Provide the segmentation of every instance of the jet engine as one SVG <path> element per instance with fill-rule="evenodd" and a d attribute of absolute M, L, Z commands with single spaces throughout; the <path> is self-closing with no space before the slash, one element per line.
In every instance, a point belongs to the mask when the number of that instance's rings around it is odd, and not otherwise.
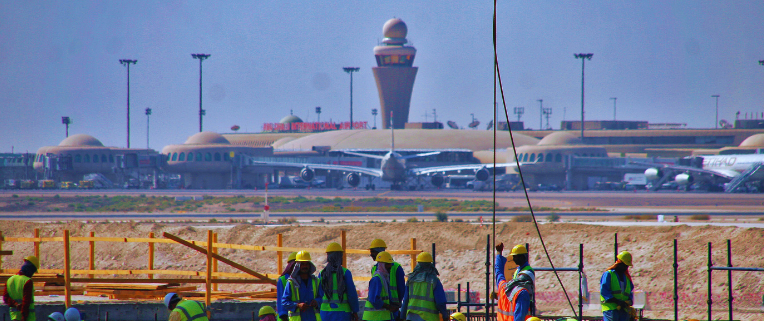
<path fill-rule="evenodd" d="M 648 181 L 652 181 L 660 179 L 663 175 L 662 171 L 660 169 L 656 168 L 648 168 L 644 173 L 645 176 Z"/>
<path fill-rule="evenodd" d="M 346 177 L 345 179 L 348 185 L 352 186 L 350 187 L 355 187 L 359 186 L 361 182 L 361 178 L 359 174 L 355 173 L 349 173 Z"/>
<path fill-rule="evenodd" d="M 315 177 L 315 171 L 309 168 L 310 167 L 304 167 L 300 172 L 300 178 L 306 182 L 308 182 L 312 181 Z"/>
<path fill-rule="evenodd" d="M 694 177 L 686 173 L 682 173 L 675 176 L 675 182 L 679 185 L 691 185 L 694 181 Z"/>
<path fill-rule="evenodd" d="M 444 182 L 444 177 L 441 175 L 437 174 L 431 177 L 431 181 L 432 185 L 438 188 L 442 186 Z"/>
<path fill-rule="evenodd" d="M 475 173 L 475 179 L 479 181 L 487 181 L 490 176 L 491 175 L 489 171 L 486 167 L 483 167 Z"/>

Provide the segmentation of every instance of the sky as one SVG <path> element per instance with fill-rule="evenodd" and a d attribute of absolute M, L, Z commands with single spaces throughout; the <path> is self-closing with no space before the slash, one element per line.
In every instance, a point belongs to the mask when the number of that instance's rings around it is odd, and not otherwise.
<path fill-rule="evenodd" d="M 432 121 L 433 108 L 439 121 L 452 120 L 465 128 L 473 116 L 481 122 L 481 131 L 493 116 L 493 60 L 492 27 L 493 1 L 127 1 L 0 1 L 0 153 L 34 151 L 43 146 L 57 145 L 66 135 L 60 117 L 71 116 L 70 134 L 86 133 L 97 138 L 107 146 L 126 147 L 127 70 L 118 59 L 137 59 L 130 69 L 131 147 L 147 147 L 147 118 L 143 111 L 150 107 L 150 147 L 157 150 L 171 144 L 180 144 L 199 130 L 199 62 L 191 57 L 192 52 L 212 55 L 203 64 L 204 130 L 230 134 L 232 125 L 240 125 L 240 132 L 260 132 L 264 123 L 276 122 L 292 112 L 306 121 L 316 121 L 315 106 L 322 106 L 321 121 L 349 121 L 350 81 L 342 66 L 360 67 L 353 80 L 354 121 L 375 122 L 370 109 L 381 107 L 371 68 L 376 65 L 372 50 L 382 39 L 382 25 L 391 18 L 401 18 L 408 26 L 408 40 L 418 51 L 413 65 L 419 68 L 412 95 L 409 122 Z M 632 1 L 499 1 L 497 20 L 498 61 L 510 120 L 516 120 L 512 107 L 525 107 L 524 126 L 538 130 L 540 118 L 539 98 L 552 113 L 548 124 L 558 129 L 562 120 L 581 120 L 581 63 L 573 53 L 594 53 L 585 66 L 586 120 L 612 120 L 615 99 L 617 119 L 683 123 L 692 128 L 714 128 L 716 104 L 711 95 L 719 94 L 719 118 L 733 121 L 738 110 L 741 118 L 764 112 L 764 67 L 757 62 L 764 59 L 764 1 Z"/>

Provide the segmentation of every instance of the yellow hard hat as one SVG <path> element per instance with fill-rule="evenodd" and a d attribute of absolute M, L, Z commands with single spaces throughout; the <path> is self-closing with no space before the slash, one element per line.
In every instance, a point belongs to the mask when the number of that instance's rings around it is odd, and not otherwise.
<path fill-rule="evenodd" d="M 511 251 L 510 255 L 514 255 L 527 254 L 528 252 L 525 246 L 521 244 L 514 246 L 513 249 Z"/>
<path fill-rule="evenodd" d="M 371 241 L 370 249 L 377 248 L 387 248 L 386 244 L 383 240 L 379 239 L 375 239 Z"/>
<path fill-rule="evenodd" d="M 293 252 L 289 254 L 287 262 L 292 261 L 296 259 L 297 253 L 298 252 Z"/>
<path fill-rule="evenodd" d="M 459 312 L 456 312 L 450 315 L 450 317 L 451 320 L 461 321 L 465 321 L 467 320 L 465 315 Z"/>
<path fill-rule="evenodd" d="M 270 306 L 262 306 L 264 307 L 260 308 L 258 315 L 260 317 L 264 317 L 262 316 L 267 315 L 271 314 L 276 315 L 276 313 L 274 309 Z"/>
<path fill-rule="evenodd" d="M 296 255 L 296 261 L 299 262 L 309 262 L 311 261 L 311 257 L 308 251 L 298 251 Z"/>
<path fill-rule="evenodd" d="M 40 266 L 39 259 L 35 256 L 28 256 L 24 258 L 25 261 L 29 261 L 30 262 L 39 270 Z"/>
<path fill-rule="evenodd" d="M 537 317 L 531 317 L 526 320 L 527 321 L 541 321 L 541 319 Z"/>
<path fill-rule="evenodd" d="M 329 244 L 326 249 L 326 253 L 335 252 L 342 252 L 343 250 L 342 246 L 339 244 L 335 242 L 333 242 Z"/>
<path fill-rule="evenodd" d="M 393 261 L 392 257 L 388 252 L 384 251 L 382 252 L 381 252 L 377 255 L 376 260 L 378 262 L 389 263 L 393 263 Z"/>
<path fill-rule="evenodd" d="M 632 266 L 632 256 L 630 252 L 626 251 L 623 251 L 617 255 L 617 258 L 622 261 L 622 262 L 628 266 Z"/>
<path fill-rule="evenodd" d="M 433 258 L 431 254 L 427 252 L 423 252 L 419 254 L 418 253 L 416 260 L 418 262 L 431 263 L 433 262 Z"/>

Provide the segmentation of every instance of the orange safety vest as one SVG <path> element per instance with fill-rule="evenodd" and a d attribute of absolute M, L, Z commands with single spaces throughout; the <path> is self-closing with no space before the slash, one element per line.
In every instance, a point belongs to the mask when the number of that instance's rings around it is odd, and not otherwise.
<path fill-rule="evenodd" d="M 498 293 L 498 306 L 497 317 L 498 321 L 514 321 L 514 312 L 516 305 L 516 301 L 518 296 L 521 291 L 526 291 L 528 290 L 520 287 L 515 287 L 510 295 L 512 296 L 511 299 L 505 294 L 506 286 L 508 282 L 506 280 L 502 280 L 499 284 Z M 530 311 L 527 310 L 525 320 L 531 319 Z"/>

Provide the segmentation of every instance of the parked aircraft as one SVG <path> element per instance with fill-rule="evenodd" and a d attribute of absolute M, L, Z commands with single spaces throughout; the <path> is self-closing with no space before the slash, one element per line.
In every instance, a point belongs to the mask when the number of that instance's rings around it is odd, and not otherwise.
<path fill-rule="evenodd" d="M 728 155 L 711 155 L 688 158 L 679 165 L 669 165 L 653 166 L 645 170 L 646 179 L 659 182 L 653 184 L 655 190 L 672 177 L 677 184 L 687 186 L 697 183 L 704 183 L 714 185 L 720 185 L 726 183 L 725 191 L 733 191 L 741 184 L 748 182 L 764 180 L 764 154 L 732 154 Z"/>

